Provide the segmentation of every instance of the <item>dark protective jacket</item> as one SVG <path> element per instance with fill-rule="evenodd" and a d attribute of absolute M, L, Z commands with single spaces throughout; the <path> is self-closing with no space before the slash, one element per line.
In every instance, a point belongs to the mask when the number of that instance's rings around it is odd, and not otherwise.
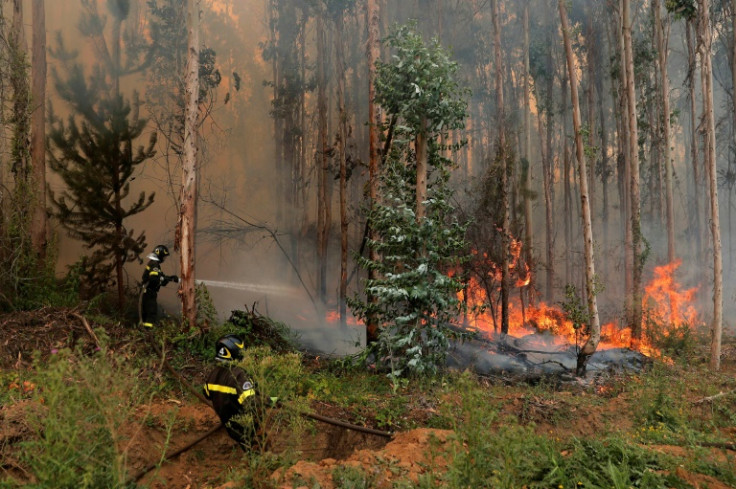
<path fill-rule="evenodd" d="M 243 449 L 251 448 L 256 441 L 256 436 L 260 423 L 262 412 L 254 384 L 244 370 L 234 365 L 218 365 L 207 377 L 204 387 L 205 397 L 212 402 L 215 411 L 224 425 L 230 437 L 237 441 Z M 236 422 L 233 418 L 241 415 L 246 415 Z M 244 423 L 243 419 L 247 419 L 247 427 Z"/>
<path fill-rule="evenodd" d="M 143 273 L 142 282 L 145 289 L 145 293 L 155 296 L 158 292 L 161 286 L 167 285 L 170 279 L 162 271 L 160 262 L 156 260 L 149 260 Z"/>
<path fill-rule="evenodd" d="M 177 276 L 166 276 L 161 269 L 161 262 L 152 258 L 146 266 L 142 276 L 142 289 L 140 301 L 140 309 L 141 323 L 144 327 L 149 329 L 153 328 L 158 318 L 158 309 L 157 296 L 161 286 L 165 286 L 171 281 L 178 281 Z"/>

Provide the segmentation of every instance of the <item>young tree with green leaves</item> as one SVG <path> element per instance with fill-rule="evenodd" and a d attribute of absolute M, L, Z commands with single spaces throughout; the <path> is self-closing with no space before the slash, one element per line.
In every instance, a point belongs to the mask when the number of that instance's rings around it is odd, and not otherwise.
<path fill-rule="evenodd" d="M 463 128 L 466 115 L 465 92 L 456 81 L 457 66 L 435 38 L 426 44 L 413 24 L 396 27 L 385 42 L 392 51 L 390 63 L 378 62 L 376 66 L 376 101 L 386 112 L 387 120 L 396 122 L 384 126 L 385 136 L 392 141 L 384 166 L 380 171 L 379 198 L 373 202 L 369 217 L 374 234 L 367 244 L 380 259 L 359 257 L 360 266 L 377 272 L 375 278 L 366 279 L 364 293 L 375 300 L 365 302 L 355 299 L 350 306 L 363 319 L 370 317 L 380 325 L 378 340 L 373 346 L 377 357 L 389 367 L 391 377 L 434 373 L 443 365 L 449 346 L 451 320 L 459 311 L 457 293 L 463 288 L 460 280 L 449 272 L 463 260 L 465 226 L 456 219 L 450 202 L 452 191 L 447 183 L 454 163 L 444 156 L 440 138 L 450 130 Z M 420 161 L 426 154 L 425 167 Z"/>

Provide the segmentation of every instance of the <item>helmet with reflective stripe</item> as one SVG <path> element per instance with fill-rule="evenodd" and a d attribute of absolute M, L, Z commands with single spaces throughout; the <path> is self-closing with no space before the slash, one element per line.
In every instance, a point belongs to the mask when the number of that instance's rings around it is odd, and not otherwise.
<path fill-rule="evenodd" d="M 238 360 L 243 357 L 244 343 L 242 339 L 233 334 L 230 334 L 220 338 L 216 343 L 215 350 L 215 359 L 219 361 L 229 362 Z"/>
<path fill-rule="evenodd" d="M 170 255 L 168 248 L 164 245 L 158 245 L 153 249 L 153 253 L 162 263 L 166 257 Z"/>

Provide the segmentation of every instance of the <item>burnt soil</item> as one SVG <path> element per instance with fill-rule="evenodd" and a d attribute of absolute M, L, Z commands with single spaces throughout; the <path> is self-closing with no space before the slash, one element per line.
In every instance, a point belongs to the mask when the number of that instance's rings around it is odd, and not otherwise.
<path fill-rule="evenodd" d="M 452 440 L 451 431 L 429 427 L 437 412 L 438 401 L 419 397 L 409 400 L 410 406 L 401 425 L 413 427 L 395 433 L 391 439 L 321 423 L 306 432 L 300 446 L 303 458 L 287 469 L 277 471 L 270 476 L 281 488 L 308 487 L 334 488 L 332 473 L 337 466 L 356 467 L 371 475 L 374 487 L 390 487 L 393 480 L 414 480 L 428 472 L 440 474 L 449 461 L 445 458 L 447 445 Z M 517 414 L 521 423 L 533 425 L 536 432 L 559 438 L 582 437 L 594 432 L 605 432 L 612 425 L 624 432 L 632 427 L 630 392 L 615 379 L 581 391 L 579 387 L 560 388 L 553 398 L 534 395 L 534 390 L 524 383 L 515 384 L 507 379 L 504 394 L 493 399 L 497 407 Z M 43 356 L 63 347 L 81 348 L 83 352 L 94 352 L 97 340 L 85 325 L 94 326 L 74 310 L 47 310 L 0 315 L 0 374 L 0 389 L 32 390 L 35 386 L 18 384 L 8 372 L 30 368 L 33 351 Z M 129 444 L 127 465 L 130 474 L 135 474 L 159 460 L 165 445 L 170 451 L 186 445 L 220 424 L 212 409 L 181 390 L 179 394 L 170 392 L 140 407 L 125 429 Z M 202 487 L 223 489 L 243 487 L 227 480 L 232 468 L 241 468 L 248 460 L 222 429 L 141 477 L 139 483 L 151 488 L 190 489 Z M 8 475 L 19 481 L 32 482 L 32 474 L 15 456 L 18 443 L 28 438 L 30 431 L 24 420 L 30 411 L 37 408 L 27 399 L 0 406 L 0 481 Z M 370 415 L 370 407 L 365 405 L 359 418 L 346 409 L 323 402 L 314 402 L 311 407 L 317 414 L 381 430 L 381 423 Z M 111 347 L 118 354 L 131 354 L 143 345 L 129 339 L 131 333 L 122 325 L 106 325 Z M 682 466 L 676 475 L 696 488 L 725 489 L 726 485 L 711 477 L 687 472 Z M 722 370 L 736 374 L 736 346 L 725 344 L 723 352 Z M 198 386 L 206 367 L 190 360 L 183 374 Z M 716 460 L 734 460 L 736 452 L 723 447 L 705 449 Z M 657 445 L 647 447 L 676 456 L 687 456 L 688 449 L 679 446 Z M 578 409 L 576 396 L 593 396 L 598 402 L 587 402 L 584 409 Z M 166 421 L 173 418 L 175 428 L 167 445 Z M 693 416 L 699 409 L 708 410 L 707 402 L 694 407 Z M 270 449 L 278 452 L 278 441 Z"/>

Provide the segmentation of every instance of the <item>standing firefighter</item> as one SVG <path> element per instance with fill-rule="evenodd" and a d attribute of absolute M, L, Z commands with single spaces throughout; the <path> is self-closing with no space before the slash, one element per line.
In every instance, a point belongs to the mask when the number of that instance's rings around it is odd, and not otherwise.
<path fill-rule="evenodd" d="M 142 280 L 142 287 L 140 303 L 140 317 L 141 325 L 145 328 L 152 328 L 157 320 L 158 312 L 157 295 L 161 286 L 166 286 L 170 281 L 177 282 L 180 280 L 176 275 L 170 276 L 166 276 L 161 269 L 161 265 L 170 253 L 167 247 L 163 245 L 158 245 L 148 257 L 149 261 L 143 273 Z"/>
<path fill-rule="evenodd" d="M 256 436 L 258 432 L 262 413 L 258 396 L 252 381 L 243 369 L 234 364 L 243 357 L 244 343 L 239 337 L 231 334 L 223 337 L 218 340 L 215 347 L 215 359 L 219 363 L 209 375 L 204 386 L 204 393 L 207 399 L 212 401 L 213 407 L 226 429 L 230 437 L 239 443 L 240 447 L 244 450 L 252 449 L 257 443 Z"/>

